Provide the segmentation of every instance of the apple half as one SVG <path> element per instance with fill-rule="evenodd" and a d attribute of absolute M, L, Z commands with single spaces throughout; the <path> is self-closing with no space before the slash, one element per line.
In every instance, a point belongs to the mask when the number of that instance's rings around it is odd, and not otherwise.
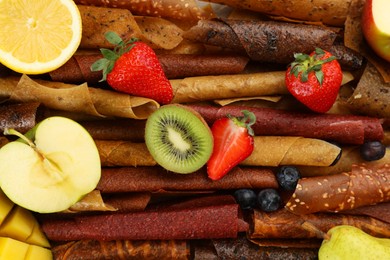
<path fill-rule="evenodd" d="M 25 135 L 15 134 L 22 138 L 7 144 L 0 149 L 0 187 L 8 197 L 16 204 L 35 212 L 46 213 L 57 212 L 67 209 L 96 187 L 101 175 L 101 167 L 99 154 L 94 141 L 88 132 L 78 123 L 70 119 L 62 117 L 51 117 L 43 120 Z"/>
<path fill-rule="evenodd" d="M 367 0 L 364 6 L 362 16 L 362 31 L 365 38 L 367 42 L 377 55 L 386 60 L 390 62 L 390 0 Z"/>

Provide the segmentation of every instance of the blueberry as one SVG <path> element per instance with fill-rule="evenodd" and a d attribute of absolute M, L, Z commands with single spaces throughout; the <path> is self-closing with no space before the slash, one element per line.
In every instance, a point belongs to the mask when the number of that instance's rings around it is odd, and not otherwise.
<path fill-rule="evenodd" d="M 234 196 L 237 202 L 243 210 L 253 209 L 256 205 L 256 198 L 257 198 L 256 194 L 253 190 L 249 189 L 239 189 L 234 192 Z"/>
<path fill-rule="evenodd" d="M 295 190 L 297 184 L 300 177 L 300 173 L 298 169 L 296 167 L 290 166 L 283 166 L 278 169 L 278 170 L 276 174 L 276 177 L 279 184 L 282 189 L 290 191 Z"/>
<path fill-rule="evenodd" d="M 360 151 L 360 153 L 363 159 L 367 161 L 374 161 L 383 158 L 386 152 L 386 148 L 384 144 L 383 144 L 379 141 L 367 141 L 361 146 Z"/>
<path fill-rule="evenodd" d="M 281 207 L 282 203 L 281 197 L 280 196 L 277 190 L 270 188 L 266 189 L 264 189 L 259 192 L 257 197 L 258 201 L 259 208 L 264 211 L 267 212 L 275 211 Z"/>

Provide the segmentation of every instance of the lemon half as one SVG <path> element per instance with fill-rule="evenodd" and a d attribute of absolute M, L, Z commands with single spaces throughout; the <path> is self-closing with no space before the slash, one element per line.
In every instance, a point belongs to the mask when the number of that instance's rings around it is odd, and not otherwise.
<path fill-rule="evenodd" d="M 80 44 L 82 32 L 82 23 L 80 13 L 76 5 L 73 0 L 0 0 L 0 62 L 6 66 L 19 73 L 33 74 L 39 74 L 48 72 L 58 68 L 66 62 L 75 52 Z"/>

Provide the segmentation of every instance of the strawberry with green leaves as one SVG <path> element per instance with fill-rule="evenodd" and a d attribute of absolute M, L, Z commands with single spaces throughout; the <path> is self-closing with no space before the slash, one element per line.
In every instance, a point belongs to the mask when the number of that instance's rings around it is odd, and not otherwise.
<path fill-rule="evenodd" d="M 342 72 L 339 64 L 335 57 L 330 53 L 319 48 L 315 48 L 317 49 L 309 55 L 300 53 L 294 54 L 295 61 L 290 64 L 286 72 L 285 82 L 290 93 L 297 99 L 313 111 L 320 113 L 325 113 L 332 107 L 337 97 L 342 80 Z"/>
<path fill-rule="evenodd" d="M 115 32 L 108 32 L 104 35 L 108 41 L 116 46 L 113 50 L 101 48 L 103 58 L 96 61 L 91 67 L 91 71 L 98 71 L 102 70 L 103 74 L 102 82 L 104 79 L 115 90 L 137 96 L 145 97 L 153 99 L 161 104 L 167 104 L 171 102 L 173 98 L 173 92 L 171 84 L 165 75 L 161 65 L 153 49 L 146 44 L 136 39 L 132 39 L 128 41 L 123 41 Z"/>
<path fill-rule="evenodd" d="M 249 156 L 253 152 L 254 146 L 253 129 L 250 127 L 256 122 L 256 118 L 253 113 L 246 110 L 241 111 L 244 116 L 240 117 L 235 117 L 227 116 L 215 121 L 211 128 L 214 140 L 214 146 L 212 154 L 207 163 L 207 169 L 208 177 L 213 180 L 219 180 L 228 173 L 231 169 Z"/>

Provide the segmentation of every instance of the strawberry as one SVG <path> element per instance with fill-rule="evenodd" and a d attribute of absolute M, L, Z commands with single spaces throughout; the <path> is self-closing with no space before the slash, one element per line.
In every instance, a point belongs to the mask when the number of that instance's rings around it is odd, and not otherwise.
<path fill-rule="evenodd" d="M 339 64 L 335 57 L 330 53 L 321 49 L 318 48 L 309 55 L 300 53 L 294 54 L 295 61 L 290 64 L 286 72 L 285 82 L 288 90 L 294 97 L 313 111 L 320 113 L 325 113 L 331 108 L 337 97 L 342 80 L 342 72 Z"/>
<path fill-rule="evenodd" d="M 101 81 L 107 80 L 107 83 L 114 89 L 118 91 L 133 95 L 145 97 L 153 99 L 162 104 L 167 104 L 171 102 L 173 97 L 173 92 L 171 84 L 165 75 L 161 65 L 153 49 L 146 44 L 135 39 L 125 42 L 114 32 L 109 32 L 104 35 L 108 41 L 116 46 L 113 50 L 101 48 L 103 58 L 96 61 L 91 67 L 91 71 L 103 71 L 103 77 Z"/>
<path fill-rule="evenodd" d="M 212 154 L 207 163 L 207 169 L 208 177 L 213 180 L 219 180 L 229 172 L 233 167 L 237 165 L 252 153 L 254 148 L 253 129 L 250 127 L 255 123 L 256 119 L 255 115 L 251 112 L 245 110 L 241 112 L 245 115 L 242 117 L 235 117 L 227 116 L 215 121 L 211 128 L 214 139 L 214 146 Z"/>

